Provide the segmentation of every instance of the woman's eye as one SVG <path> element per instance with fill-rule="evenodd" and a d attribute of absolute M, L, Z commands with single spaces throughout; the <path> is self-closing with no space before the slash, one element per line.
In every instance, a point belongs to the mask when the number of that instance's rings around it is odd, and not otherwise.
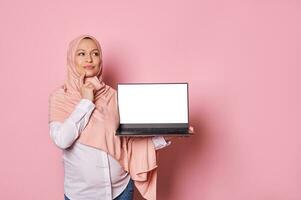
<path fill-rule="evenodd" d="M 85 53 L 84 52 L 80 52 L 79 54 L 78 52 L 78 56 L 85 56 Z M 98 52 L 94 52 L 93 55 L 95 56 L 99 56 L 99 53 Z"/>

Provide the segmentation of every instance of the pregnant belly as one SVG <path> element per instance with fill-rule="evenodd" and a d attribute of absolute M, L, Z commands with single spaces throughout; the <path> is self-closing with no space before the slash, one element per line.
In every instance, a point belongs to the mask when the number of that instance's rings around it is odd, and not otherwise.
<path fill-rule="evenodd" d="M 109 155 L 108 156 L 109 163 L 110 169 L 110 174 L 111 180 L 113 185 L 125 180 L 129 175 L 129 173 L 122 168 L 122 167 L 116 159 Z"/>
<path fill-rule="evenodd" d="M 90 186 L 99 187 L 107 186 L 111 183 L 113 185 L 119 184 L 127 178 L 129 174 L 123 169 L 117 160 L 103 151 L 80 144 L 76 144 L 73 149 L 64 152 L 65 182 L 80 182 Z"/>

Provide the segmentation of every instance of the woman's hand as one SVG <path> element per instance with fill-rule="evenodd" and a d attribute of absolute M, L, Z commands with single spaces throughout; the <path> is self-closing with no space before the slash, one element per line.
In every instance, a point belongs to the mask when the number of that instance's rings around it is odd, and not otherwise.
<path fill-rule="evenodd" d="M 93 84 L 89 82 L 86 82 L 85 84 L 85 73 L 80 76 L 80 90 L 82 98 L 91 100 L 93 103 L 94 99 L 94 93 L 95 89 Z"/>
<path fill-rule="evenodd" d="M 194 128 L 191 126 L 189 126 L 189 131 L 188 129 L 189 134 L 194 134 Z"/>

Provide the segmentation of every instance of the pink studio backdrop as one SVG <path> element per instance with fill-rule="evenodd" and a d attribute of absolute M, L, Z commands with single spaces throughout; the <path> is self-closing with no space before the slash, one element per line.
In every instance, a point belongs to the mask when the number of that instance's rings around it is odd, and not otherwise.
<path fill-rule="evenodd" d="M 196 131 L 196 135 L 190 138 L 174 140 L 171 146 L 159 152 L 158 200 L 301 200 L 301 151 L 300 118 L 300 85 L 301 7 L 300 2 L 291 0 L 253 0 L 239 1 L 235 0 L 141 1 L 32 1 L 15 1 L 1 0 L 0 5 L 1 100 L 0 177 L 0 199 L 21 200 L 56 200 L 63 199 L 63 179 L 62 152 L 50 140 L 48 125 L 48 96 L 53 89 L 63 83 L 66 77 L 66 52 L 69 41 L 80 34 L 85 33 L 94 35 L 101 42 L 103 49 L 105 82 L 116 88 L 117 82 L 189 82 L 190 93 L 190 120 Z M 135 199 L 140 199 L 137 194 Z"/>

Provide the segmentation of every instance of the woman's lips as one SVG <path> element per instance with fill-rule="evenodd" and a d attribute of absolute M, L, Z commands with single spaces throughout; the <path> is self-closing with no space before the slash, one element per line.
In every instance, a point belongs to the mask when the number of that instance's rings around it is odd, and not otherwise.
<path fill-rule="evenodd" d="M 94 68 L 94 66 L 90 65 L 86 65 L 88 66 L 84 66 L 84 68 L 90 70 Z"/>

